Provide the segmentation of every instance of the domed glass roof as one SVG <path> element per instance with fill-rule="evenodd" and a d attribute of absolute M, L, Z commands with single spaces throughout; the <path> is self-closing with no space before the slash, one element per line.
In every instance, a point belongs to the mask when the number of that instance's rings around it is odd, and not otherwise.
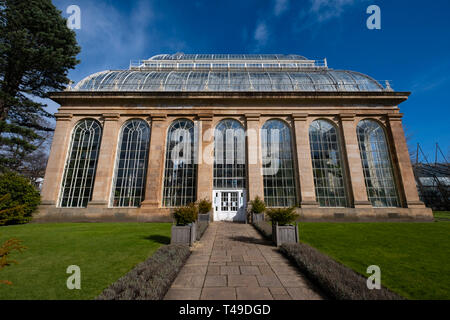
<path fill-rule="evenodd" d="M 382 91 L 386 90 L 377 81 L 366 75 L 354 71 L 334 70 L 327 67 L 326 61 L 310 60 L 298 55 L 263 55 L 213 54 L 183 54 L 179 53 L 172 55 L 158 55 L 130 65 L 130 70 L 111 70 L 99 72 L 91 75 L 80 81 L 73 90 L 78 91 L 131 91 L 150 92 L 154 91 L 219 92 L 234 92 L 253 91 L 257 92 L 314 91 L 347 92 L 362 91 Z"/>

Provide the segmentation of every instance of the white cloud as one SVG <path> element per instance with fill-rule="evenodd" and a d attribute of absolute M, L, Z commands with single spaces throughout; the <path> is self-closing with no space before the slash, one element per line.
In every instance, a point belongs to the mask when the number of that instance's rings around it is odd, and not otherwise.
<path fill-rule="evenodd" d="M 309 9 L 310 14 L 314 15 L 318 22 L 322 22 L 327 20 L 341 16 L 345 9 L 351 5 L 355 4 L 356 0 L 310 0 L 311 4 L 310 11 Z"/>
<path fill-rule="evenodd" d="M 257 44 L 262 46 L 266 44 L 267 43 L 268 35 L 268 31 L 267 26 L 264 22 L 260 22 L 256 27 L 254 34 L 254 40 L 256 40 Z"/>
<path fill-rule="evenodd" d="M 279 16 L 285 12 L 288 9 L 289 5 L 289 0 L 275 0 L 274 13 L 275 16 Z"/>

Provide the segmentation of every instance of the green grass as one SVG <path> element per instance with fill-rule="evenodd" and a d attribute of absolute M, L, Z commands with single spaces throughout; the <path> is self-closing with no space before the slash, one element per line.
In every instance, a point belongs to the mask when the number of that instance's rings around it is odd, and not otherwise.
<path fill-rule="evenodd" d="M 92 299 L 102 292 L 102 290 L 132 269 L 136 264 L 143 261 L 162 245 L 170 242 L 170 224 L 166 223 L 63 223 L 59 224 L 32 224 L 0 227 L 0 244 L 6 240 L 14 237 L 20 239 L 28 249 L 21 253 L 14 253 L 11 257 L 17 260 L 19 264 L 0 269 L 0 279 L 12 281 L 13 285 L 9 286 L 0 284 L 0 299 Z M 66 274 L 66 270 L 69 265 L 78 265 L 81 269 L 81 290 L 67 290 L 66 282 L 70 274 Z"/>
<path fill-rule="evenodd" d="M 388 288 L 409 299 L 450 299 L 450 222 L 441 222 L 428 223 L 299 223 L 300 240 L 311 245 L 361 274 L 367 276 L 366 270 L 369 265 L 378 265 L 381 269 L 381 283 Z"/>
<path fill-rule="evenodd" d="M 439 220 L 450 221 L 450 212 L 448 211 L 436 211 L 432 213 L 434 214 L 434 217 L 435 219 L 439 221 Z"/>

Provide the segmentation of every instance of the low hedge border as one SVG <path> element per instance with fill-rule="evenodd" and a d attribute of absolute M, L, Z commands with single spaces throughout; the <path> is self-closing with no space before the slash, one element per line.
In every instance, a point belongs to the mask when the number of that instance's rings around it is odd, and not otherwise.
<path fill-rule="evenodd" d="M 166 245 L 161 247 L 149 258 L 145 261 L 139 264 L 128 273 L 104 290 L 95 300 L 162 300 L 181 269 L 190 255 L 190 250 L 188 246 L 182 245 Z"/>
<path fill-rule="evenodd" d="M 197 231 L 196 235 L 197 239 L 195 240 L 199 241 L 208 227 L 209 226 L 209 222 L 207 221 L 197 221 Z"/>
<path fill-rule="evenodd" d="M 272 240 L 272 225 L 268 223 L 265 221 L 255 221 L 251 224 L 261 233 L 261 235 L 269 240 Z"/>
<path fill-rule="evenodd" d="M 281 244 L 280 251 L 293 261 L 306 276 L 314 283 L 321 288 L 326 295 L 330 298 L 340 300 L 403 300 L 404 298 L 382 286 L 380 290 L 376 289 L 371 290 L 367 288 L 367 279 L 349 268 L 341 264 L 314 248 L 302 243 L 296 244 Z"/>

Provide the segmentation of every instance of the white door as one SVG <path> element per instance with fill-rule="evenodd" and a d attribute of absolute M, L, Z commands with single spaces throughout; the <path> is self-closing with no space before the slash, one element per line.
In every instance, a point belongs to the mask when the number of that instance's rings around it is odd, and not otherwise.
<path fill-rule="evenodd" d="M 245 195 L 245 190 L 213 190 L 214 208 L 214 221 L 245 221 L 246 217 L 245 206 L 246 206 Z"/>

